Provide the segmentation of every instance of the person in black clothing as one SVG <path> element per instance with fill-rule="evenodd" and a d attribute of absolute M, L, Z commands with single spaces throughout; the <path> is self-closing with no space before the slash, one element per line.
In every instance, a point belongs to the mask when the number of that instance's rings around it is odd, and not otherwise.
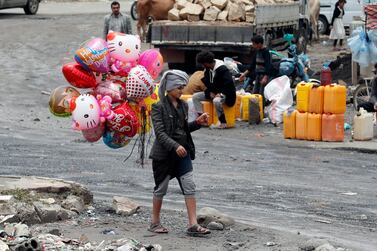
<path fill-rule="evenodd" d="M 358 107 L 358 111 L 361 107 L 362 108 L 368 112 L 376 112 L 377 110 L 377 62 L 374 66 L 375 70 L 374 68 L 373 72 L 375 75 L 374 79 L 372 81 L 372 89 L 370 98 L 368 102 L 361 103 Z"/>
<path fill-rule="evenodd" d="M 193 178 L 193 169 L 191 160 L 195 159 L 195 147 L 190 132 L 200 129 L 201 125 L 207 124 L 208 114 L 204 113 L 192 122 L 188 123 L 188 104 L 180 100 L 183 88 L 187 85 L 189 78 L 185 72 L 178 70 L 170 70 L 165 72 L 160 81 L 159 95 L 160 101 L 152 105 L 152 121 L 156 139 L 151 150 L 150 157 L 152 161 L 153 174 L 155 183 L 153 198 L 152 221 L 148 230 L 154 233 L 167 233 L 169 230 L 162 226 L 160 219 L 160 215 L 163 199 L 167 191 L 170 179 L 176 177 L 185 199 L 189 223 L 188 225 L 187 234 L 193 236 L 200 236 L 207 235 L 211 232 L 197 223 L 196 212 L 195 184 Z"/>
<path fill-rule="evenodd" d="M 344 10 L 344 6 L 346 2 L 345 0 L 340 0 L 335 4 L 335 8 L 334 10 L 332 19 L 331 24 L 332 27 L 329 38 L 333 40 L 334 40 L 333 46 L 333 50 L 337 50 L 336 46 L 339 39 L 339 44 L 341 48 L 343 44 L 343 40 L 345 37 L 345 30 L 343 22 L 343 17 L 345 13 Z"/>
<path fill-rule="evenodd" d="M 271 57 L 269 50 L 264 45 L 264 40 L 262 36 L 257 35 L 252 38 L 252 48 L 256 50 L 249 69 L 242 73 L 240 77 L 240 81 L 244 80 L 246 76 L 250 76 L 255 73 L 255 84 L 253 90 L 253 94 L 259 94 L 263 96 L 264 88 L 269 81 L 269 76 L 272 68 Z"/>
<path fill-rule="evenodd" d="M 224 102 L 227 106 L 231 107 L 235 104 L 236 100 L 236 90 L 232 76 L 229 70 L 225 65 L 223 61 L 215 59 L 213 53 L 208 51 L 201 51 L 197 56 L 196 60 L 198 64 L 200 64 L 205 68 L 204 77 L 202 80 L 205 85 L 207 89 L 203 92 L 198 92 L 193 95 L 193 103 L 197 113 L 199 114 L 203 113 L 201 101 L 212 100 L 214 105 L 215 105 L 220 124 L 211 127 L 214 128 L 222 129 L 226 128 L 226 121 L 223 106 Z"/>

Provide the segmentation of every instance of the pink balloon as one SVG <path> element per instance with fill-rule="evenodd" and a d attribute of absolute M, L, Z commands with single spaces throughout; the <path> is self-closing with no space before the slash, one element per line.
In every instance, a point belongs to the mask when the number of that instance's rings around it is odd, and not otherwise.
<path fill-rule="evenodd" d="M 145 67 L 153 79 L 156 79 L 162 70 L 163 68 L 163 58 L 159 51 L 155 49 L 148 49 L 141 54 L 139 60 L 139 65 L 141 65 Z"/>
<path fill-rule="evenodd" d="M 132 68 L 127 79 L 126 84 L 127 98 L 143 99 L 153 94 L 155 87 L 155 85 L 152 78 L 144 66 L 138 65 L 136 67 Z"/>
<path fill-rule="evenodd" d="M 106 73 L 110 70 L 110 54 L 107 45 L 106 41 L 101 38 L 94 38 L 88 42 L 85 46 L 77 50 L 75 54 L 75 58 L 76 62 L 83 66 L 87 70 L 91 70 L 95 72 Z"/>
<path fill-rule="evenodd" d="M 101 139 L 101 138 L 105 131 L 105 123 L 100 123 L 98 127 L 90 129 L 82 130 L 82 133 L 85 139 L 90 142 L 95 142 Z"/>
<path fill-rule="evenodd" d="M 97 95 L 108 96 L 112 98 L 112 102 L 115 103 L 124 101 L 126 98 L 126 84 L 123 82 L 119 80 L 105 80 L 107 81 L 101 83 L 95 88 L 95 92 Z"/>

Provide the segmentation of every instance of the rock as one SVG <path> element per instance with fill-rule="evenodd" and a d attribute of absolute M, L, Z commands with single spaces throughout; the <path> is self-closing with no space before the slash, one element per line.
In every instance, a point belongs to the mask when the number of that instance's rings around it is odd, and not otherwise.
<path fill-rule="evenodd" d="M 9 223 L 19 222 L 19 220 L 18 216 L 13 214 L 13 215 L 0 216 L 0 224 Z"/>
<path fill-rule="evenodd" d="M 226 21 L 228 16 L 228 11 L 224 10 L 225 11 L 220 12 L 217 18 L 217 20 L 224 21 Z"/>
<path fill-rule="evenodd" d="M 117 214 L 119 214 L 127 216 L 131 215 L 137 212 L 140 208 L 140 206 L 131 200 L 127 198 L 118 196 L 114 196 L 113 199 L 113 207 Z"/>
<path fill-rule="evenodd" d="M 269 247 L 278 245 L 274 242 L 267 242 L 265 245 Z"/>
<path fill-rule="evenodd" d="M 72 212 L 62 208 L 61 206 L 56 204 L 50 205 L 46 205 L 40 202 L 34 202 L 33 204 L 38 215 L 42 223 L 57 222 L 55 221 L 66 220 L 71 218 L 76 215 Z"/>
<path fill-rule="evenodd" d="M 179 21 L 180 19 L 180 14 L 179 16 L 180 11 L 178 9 L 174 8 L 170 10 L 169 9 L 168 16 L 168 20 L 175 21 Z"/>
<path fill-rule="evenodd" d="M 30 231 L 28 226 L 24 224 L 19 223 L 14 226 L 15 230 L 14 235 L 16 237 L 30 237 L 31 235 Z"/>
<path fill-rule="evenodd" d="M 182 19 L 187 19 L 187 16 L 190 15 L 199 15 L 203 13 L 204 11 L 204 9 L 202 5 L 196 4 L 188 3 L 184 9 L 180 10 L 180 14 L 179 14 Z"/>
<path fill-rule="evenodd" d="M 46 204 L 54 204 L 56 202 L 54 198 L 50 198 L 44 199 L 46 198 L 42 198 L 38 200 Z"/>
<path fill-rule="evenodd" d="M 66 209 L 76 212 L 81 213 L 85 210 L 85 206 L 83 200 L 79 197 L 73 195 L 69 195 L 62 203 L 61 206 Z"/>
<path fill-rule="evenodd" d="M 177 0 L 176 3 L 176 7 L 179 11 L 180 10 L 186 7 L 186 6 L 188 2 L 187 0 Z"/>
<path fill-rule="evenodd" d="M 19 221 L 29 225 L 34 224 L 41 223 L 41 221 L 33 205 L 32 205 L 25 203 L 18 203 L 16 204 L 17 216 L 19 220 Z"/>
<path fill-rule="evenodd" d="M 13 203 L 0 203 L 0 215 L 6 216 L 7 215 L 13 215 L 17 213 L 17 211 L 14 205 L 11 204 Z"/>
<path fill-rule="evenodd" d="M 52 229 L 48 231 L 48 233 L 56 236 L 61 236 L 61 233 L 59 229 Z"/>
<path fill-rule="evenodd" d="M 251 5 L 247 5 L 245 6 L 245 10 L 246 14 L 248 12 L 254 12 L 255 11 L 255 7 L 252 3 Z"/>
<path fill-rule="evenodd" d="M 211 7 L 205 10 L 205 14 L 204 15 L 203 20 L 210 21 L 216 21 L 217 18 L 220 12 L 220 9 L 214 6 L 211 6 Z"/>
<path fill-rule="evenodd" d="M 334 247 L 328 243 L 326 244 L 324 244 L 316 248 L 315 251 L 336 251 L 335 247 Z"/>
<path fill-rule="evenodd" d="M 188 15 L 187 17 L 187 21 L 193 22 L 200 21 L 200 16 L 198 15 Z"/>
<path fill-rule="evenodd" d="M 201 0 L 197 3 L 199 4 L 205 9 L 206 9 L 212 6 L 211 0 Z"/>
<path fill-rule="evenodd" d="M 13 199 L 13 195 L 0 195 L 0 203 L 4 203 L 8 202 Z"/>
<path fill-rule="evenodd" d="M 243 3 L 246 5 L 253 5 L 253 1 L 249 0 L 242 0 L 242 4 Z"/>
<path fill-rule="evenodd" d="M 228 0 L 211 0 L 212 5 L 216 7 L 220 10 L 222 10 L 227 6 L 228 2 Z"/>
<path fill-rule="evenodd" d="M 0 251 L 10 251 L 9 246 L 1 240 L 0 241 Z"/>
<path fill-rule="evenodd" d="M 224 230 L 224 225 L 222 223 L 214 222 L 210 222 L 207 226 L 208 229 L 213 230 Z"/>
<path fill-rule="evenodd" d="M 228 20 L 231 21 L 236 21 L 245 20 L 245 12 L 244 5 L 242 4 L 240 5 L 232 3 L 230 3 L 226 6 L 229 8 Z"/>
<path fill-rule="evenodd" d="M 234 224 L 235 223 L 234 219 L 225 214 L 222 213 L 215 209 L 209 207 L 205 207 L 201 209 L 200 209 L 197 214 L 197 220 L 199 224 L 206 227 L 209 223 L 213 222 L 217 222 L 220 223 L 226 228 Z"/>
<path fill-rule="evenodd" d="M 314 239 L 310 239 L 299 245 L 299 250 L 302 251 L 311 251 L 315 250 L 315 248 L 324 244 L 328 244 L 329 243 L 325 240 L 321 239 L 317 239 L 313 238 Z"/>

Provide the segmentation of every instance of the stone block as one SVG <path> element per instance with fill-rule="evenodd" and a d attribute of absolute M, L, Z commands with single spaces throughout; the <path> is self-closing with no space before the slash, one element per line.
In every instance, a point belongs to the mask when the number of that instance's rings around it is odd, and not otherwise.
<path fill-rule="evenodd" d="M 135 202 L 125 197 L 115 196 L 113 198 L 113 207 L 117 214 L 128 216 L 133 214 L 137 212 L 140 208 L 140 206 Z"/>
<path fill-rule="evenodd" d="M 193 22 L 200 21 L 200 16 L 198 15 L 188 15 L 187 17 L 187 21 Z"/>
<path fill-rule="evenodd" d="M 226 21 L 228 16 L 228 11 L 224 10 L 225 11 L 220 12 L 217 18 L 217 20 L 224 21 Z"/>
<path fill-rule="evenodd" d="M 185 8 L 181 9 L 179 14 L 182 19 L 187 19 L 187 16 L 190 15 L 199 15 L 203 13 L 204 11 L 204 9 L 202 5 L 196 4 L 188 3 Z"/>
<path fill-rule="evenodd" d="M 247 12 L 246 14 L 245 21 L 249 23 L 254 23 L 255 19 L 255 14 L 252 12 Z"/>
<path fill-rule="evenodd" d="M 249 12 L 254 12 L 255 11 L 255 7 L 252 3 L 251 5 L 245 5 L 245 9 L 244 7 L 246 13 Z"/>
<path fill-rule="evenodd" d="M 220 10 L 222 10 L 227 6 L 228 2 L 228 0 L 211 0 L 212 5 L 216 7 Z"/>
<path fill-rule="evenodd" d="M 220 12 L 221 12 L 220 9 L 214 6 L 211 6 L 211 7 L 205 10 L 205 14 L 204 15 L 203 20 L 210 21 L 216 21 L 217 18 Z"/>
<path fill-rule="evenodd" d="M 179 21 L 180 19 L 180 14 L 179 16 L 180 11 L 178 9 L 174 8 L 170 10 L 169 9 L 168 16 L 168 20 L 175 21 Z"/>
<path fill-rule="evenodd" d="M 56 222 L 57 221 L 70 219 L 76 215 L 75 213 L 68 210 L 64 209 L 59 205 L 55 204 L 50 205 L 46 205 L 40 202 L 34 202 L 33 204 L 36 211 L 42 223 Z"/>
<path fill-rule="evenodd" d="M 197 214 L 197 220 L 199 224 L 203 226 L 207 226 L 212 222 L 216 222 L 220 223 L 225 227 L 231 226 L 235 223 L 234 219 L 227 215 L 218 211 L 218 210 L 209 207 L 205 207 L 201 209 L 200 209 Z"/>
<path fill-rule="evenodd" d="M 206 9 L 212 6 L 211 0 L 201 0 L 197 3 L 199 4 L 205 9 Z"/>
<path fill-rule="evenodd" d="M 176 7 L 179 11 L 180 10 L 186 7 L 186 6 L 189 2 L 186 0 L 177 0 L 176 3 Z"/>
<path fill-rule="evenodd" d="M 19 221 L 23 222 L 29 225 L 34 224 L 41 223 L 41 221 L 33 205 L 32 205 L 25 203 L 18 203 L 16 206 L 17 214 Z"/>
<path fill-rule="evenodd" d="M 69 195 L 62 203 L 61 206 L 66 209 L 72 211 L 79 213 L 83 212 L 85 210 L 85 206 L 83 200 L 79 197 L 73 195 Z"/>
<path fill-rule="evenodd" d="M 228 4 L 229 8 L 228 20 L 230 21 L 234 21 L 245 20 L 245 14 L 246 14 L 244 9 L 244 5 L 243 4 L 239 5 L 234 3 L 230 3 Z"/>

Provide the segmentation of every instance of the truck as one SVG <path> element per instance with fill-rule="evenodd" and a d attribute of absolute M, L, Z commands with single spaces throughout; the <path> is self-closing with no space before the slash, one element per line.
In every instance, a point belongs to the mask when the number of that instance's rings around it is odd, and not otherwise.
<path fill-rule="evenodd" d="M 176 21 L 164 20 L 152 22 L 149 27 L 149 34 L 150 42 L 155 48 L 159 48 L 160 52 L 163 56 L 165 61 L 169 63 L 169 68 L 181 69 L 190 72 L 196 71 L 196 63 L 195 58 L 197 53 L 202 50 L 209 50 L 213 52 L 217 58 L 230 57 L 235 58 L 242 63 L 249 64 L 251 49 L 251 38 L 257 34 L 264 36 L 266 45 L 272 49 L 281 50 L 287 48 L 287 44 L 283 38 L 284 34 L 290 33 L 294 34 L 300 51 L 305 52 L 310 29 L 307 14 L 307 7 L 306 0 L 301 0 L 288 3 L 264 4 L 259 4 L 255 5 L 255 19 L 253 23 L 249 22 L 210 21 Z"/>

